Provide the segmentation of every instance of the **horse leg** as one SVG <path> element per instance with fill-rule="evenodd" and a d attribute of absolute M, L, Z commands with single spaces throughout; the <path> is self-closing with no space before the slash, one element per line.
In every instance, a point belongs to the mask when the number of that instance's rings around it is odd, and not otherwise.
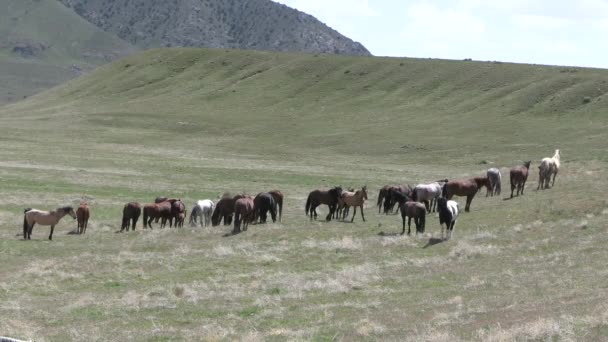
<path fill-rule="evenodd" d="M 363 222 L 365 222 L 365 219 L 363 211 L 363 205 L 361 205 L 361 210 L 360 210 Z"/>
<path fill-rule="evenodd" d="M 406 218 L 405 220 L 405 215 L 402 215 L 402 230 L 401 234 L 402 236 L 405 232 L 405 224 Z"/>
<path fill-rule="evenodd" d="M 28 232 L 28 240 L 31 240 L 31 237 L 35 223 L 36 222 L 32 223 L 29 227 Z"/>
<path fill-rule="evenodd" d="M 54 230 L 55 225 L 51 225 L 50 231 L 49 240 L 52 240 L 52 237 Z"/>
<path fill-rule="evenodd" d="M 413 217 L 408 217 L 408 236 L 411 235 L 411 218 Z"/>
<path fill-rule="evenodd" d="M 474 196 L 470 195 L 468 196 L 467 197 L 466 202 L 465 211 L 468 212 L 470 211 L 470 207 L 473 197 Z"/>
<path fill-rule="evenodd" d="M 353 215 L 351 219 L 351 223 L 354 222 L 354 218 L 356 215 L 356 208 L 358 207 L 354 206 L 353 207 Z"/>
<path fill-rule="evenodd" d="M 555 173 L 554 171 L 552 183 L 551 187 L 554 187 L 555 179 L 557 174 L 557 170 Z"/>

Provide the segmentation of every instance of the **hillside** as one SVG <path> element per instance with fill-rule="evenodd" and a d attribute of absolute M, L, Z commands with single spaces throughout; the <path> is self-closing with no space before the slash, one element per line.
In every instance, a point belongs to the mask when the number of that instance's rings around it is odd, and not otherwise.
<path fill-rule="evenodd" d="M 0 109 L 0 252 L 0 332 L 25 340 L 212 340 L 281 341 L 285 340 L 494 341 L 605 341 L 608 337 L 607 277 L 608 205 L 605 194 L 608 183 L 606 70 L 475 62 L 200 49 L 158 49 L 130 55 L 63 85 Z M 227 226 L 142 229 L 141 218 L 135 231 L 119 234 L 123 205 L 128 202 L 150 203 L 159 195 L 181 198 L 191 211 L 196 199 L 216 199 L 225 192 L 254 194 L 278 188 L 286 195 L 282 222 L 250 225 L 247 232 L 232 236 Z M 487 198 L 483 188 L 473 200 L 470 212 L 460 214 L 452 239 L 444 242 L 436 213 L 427 214 L 425 234 L 403 236 L 401 215 L 380 215 L 375 206 L 379 188 L 387 184 L 409 184 L 482 175 L 490 167 L 499 167 L 503 174 L 502 195 Z M 305 214 L 305 203 L 310 190 L 337 185 L 369 189 L 364 222 L 358 208 L 355 220 L 311 221 Z M 75 221 L 65 217 L 55 228 L 52 242 L 46 240 L 50 229 L 36 224 L 30 241 L 21 240 L 24 208 L 50 209 L 84 200 L 91 205 L 91 218 L 86 235 L 74 235 Z M 554 188 L 537 191 L 537 165 L 559 147 L 563 160 Z M 529 159 L 533 161 L 524 195 L 510 199 L 509 168 Z M 326 206 L 319 207 L 320 216 L 328 212 Z M 455 197 L 463 209 L 465 198 Z"/>
<path fill-rule="evenodd" d="M 17 100 L 66 81 L 107 62 L 135 51 L 134 47 L 111 34 L 104 32 L 80 17 L 54 0 L 3 0 L 3 9 L 0 13 L 0 75 L 2 75 L 0 83 L 0 103 Z"/>
<path fill-rule="evenodd" d="M 369 55 L 368 51 L 361 45 L 344 36 L 307 14 L 268 0 L 252 0 L 248 1 L 198 0 L 173 1 L 157 0 L 117 0 L 113 1 L 97 0 L 59 0 L 87 20 L 108 32 L 114 33 L 121 38 L 141 48 L 174 47 L 195 47 L 293 51 L 316 53 L 331 53 L 351 55 Z"/>

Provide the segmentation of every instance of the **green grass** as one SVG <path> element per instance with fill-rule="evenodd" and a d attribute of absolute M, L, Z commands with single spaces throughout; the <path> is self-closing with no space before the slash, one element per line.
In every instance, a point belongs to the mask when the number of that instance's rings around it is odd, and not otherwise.
<path fill-rule="evenodd" d="M 195 340 L 435 340 L 605 340 L 608 323 L 605 286 L 608 201 L 603 194 L 607 184 L 605 70 L 491 63 L 382 58 L 363 58 L 221 50 L 172 49 L 150 51 L 123 59 L 86 76 L 22 102 L 0 108 L 0 269 L 0 316 L 0 331 L 9 336 L 49 340 Z M 427 234 L 418 237 L 392 236 L 401 230 L 400 217 L 378 215 L 374 207 L 377 191 L 384 184 L 421 182 L 481 174 L 490 166 L 501 167 L 506 184 L 509 167 L 531 159 L 534 163 L 525 196 L 506 201 L 508 183 L 500 198 L 486 198 L 483 191 L 473 202 L 471 212 L 460 216 L 452 241 L 432 244 L 441 232 L 435 215 L 427 218 Z M 279 187 L 287 195 L 283 223 L 251 226 L 246 233 L 224 238 L 230 227 L 169 229 L 117 234 L 123 204 L 129 201 L 151 202 L 158 195 L 181 197 L 190 207 L 195 199 L 216 198 L 225 191 L 254 193 Z M 357 216 L 354 223 L 309 221 L 303 214 L 306 195 L 311 189 L 339 184 L 345 187 L 368 185 L 370 196 L 365 223 Z M 92 204 L 92 219 L 86 236 L 66 235 L 76 224 L 66 219 L 56 228 L 53 242 L 44 241 L 49 228 L 35 227 L 33 241 L 23 242 L 18 236 L 24 207 L 52 208 L 67 203 L 76 204 L 84 196 Z M 562 167 L 553 190 L 535 191 L 539 159 L 551 155 L 556 147 L 562 150 Z"/>

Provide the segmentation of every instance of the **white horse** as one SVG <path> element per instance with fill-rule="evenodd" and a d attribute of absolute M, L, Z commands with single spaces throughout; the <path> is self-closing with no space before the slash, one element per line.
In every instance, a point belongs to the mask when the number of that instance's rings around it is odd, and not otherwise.
<path fill-rule="evenodd" d="M 414 201 L 423 202 L 426 208 L 429 213 L 436 210 L 436 200 L 442 196 L 442 192 L 444 181 L 440 181 L 427 184 L 418 184 L 412 191 L 412 198 Z"/>
<path fill-rule="evenodd" d="M 553 157 L 549 158 L 543 158 L 539 167 L 539 178 L 537 190 L 549 188 L 549 184 L 551 180 L 551 176 L 553 175 L 553 180 L 551 186 L 552 188 L 555 182 L 555 178 L 559 170 L 560 166 L 560 150 L 556 149 Z"/>
<path fill-rule="evenodd" d="M 459 214 L 459 207 L 457 202 L 452 200 L 448 200 L 442 197 L 437 200 L 438 202 L 438 206 L 439 216 L 441 228 L 441 237 L 444 238 L 444 229 L 443 225 L 445 222 L 447 232 L 446 233 L 446 240 L 449 240 L 451 238 L 454 227 Z"/>
<path fill-rule="evenodd" d="M 70 215 L 74 219 L 76 219 L 76 215 L 73 208 L 69 206 L 59 208 L 53 211 L 43 211 L 29 208 L 24 210 L 24 217 L 23 232 L 24 240 L 31 240 L 31 236 L 35 223 L 46 226 L 51 226 L 49 240 L 52 240 L 55 225 L 66 215 Z"/>
<path fill-rule="evenodd" d="M 201 200 L 196 202 L 191 212 L 190 220 L 190 224 L 194 227 L 197 223 L 197 216 L 200 220 L 201 227 L 205 227 L 211 225 L 211 218 L 213 211 L 215 207 L 215 203 L 209 199 Z M 204 222 L 202 221 L 204 216 Z"/>
<path fill-rule="evenodd" d="M 490 190 L 487 191 L 486 196 L 490 195 L 492 196 L 496 195 L 500 195 L 501 191 L 501 173 L 499 169 L 497 168 L 491 168 L 487 170 L 487 176 L 490 182 Z"/>

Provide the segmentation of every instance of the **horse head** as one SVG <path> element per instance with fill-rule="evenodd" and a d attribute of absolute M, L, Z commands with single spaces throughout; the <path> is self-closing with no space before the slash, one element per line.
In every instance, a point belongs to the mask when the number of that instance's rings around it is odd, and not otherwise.
<path fill-rule="evenodd" d="M 523 163 L 523 166 L 527 169 L 529 169 L 531 164 L 531 161 L 527 161 Z"/>
<path fill-rule="evenodd" d="M 76 219 L 76 215 L 73 208 L 74 207 L 68 206 L 61 208 L 57 211 L 63 211 L 65 215 L 66 214 L 69 215 L 74 219 Z"/>

